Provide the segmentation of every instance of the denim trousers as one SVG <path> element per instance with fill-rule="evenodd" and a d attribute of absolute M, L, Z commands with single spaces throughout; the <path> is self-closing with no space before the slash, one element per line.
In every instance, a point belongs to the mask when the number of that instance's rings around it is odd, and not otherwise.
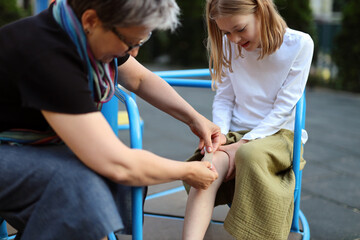
<path fill-rule="evenodd" d="M 66 145 L 47 146 L 20 146 L 0 145 L 0 216 L 16 229 L 18 230 L 17 239 L 27 240 L 86 239 L 99 240 L 111 232 L 119 231 L 127 234 L 131 232 L 131 191 L 130 187 L 117 184 L 97 174 L 82 163 Z"/>

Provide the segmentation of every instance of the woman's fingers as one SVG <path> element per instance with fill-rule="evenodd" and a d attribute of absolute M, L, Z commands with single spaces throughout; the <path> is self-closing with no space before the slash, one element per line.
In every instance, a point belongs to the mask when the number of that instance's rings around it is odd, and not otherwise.
<path fill-rule="evenodd" d="M 218 178 L 218 174 L 215 168 L 211 168 L 211 164 L 209 162 L 205 162 L 193 161 L 195 162 L 191 162 L 191 163 L 195 169 L 195 174 L 189 174 L 188 178 L 184 181 L 186 182 L 193 187 L 197 189 L 206 189 Z"/>

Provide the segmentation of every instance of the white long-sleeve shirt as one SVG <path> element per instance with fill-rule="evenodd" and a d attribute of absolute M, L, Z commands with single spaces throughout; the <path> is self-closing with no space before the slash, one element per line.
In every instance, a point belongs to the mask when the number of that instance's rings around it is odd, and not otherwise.
<path fill-rule="evenodd" d="M 249 140 L 266 137 L 276 133 L 281 129 L 285 129 L 294 130 L 295 112 L 295 107 L 297 102 L 303 94 L 309 73 L 313 52 L 314 45 L 311 37 L 307 34 L 297 31 L 291 29 L 287 29 L 281 47 L 274 53 L 258 61 L 260 49 L 250 52 L 242 49 L 243 57 L 238 57 L 237 45 L 232 43 L 232 66 L 233 72 L 225 71 L 226 75 L 218 86 L 213 104 L 213 122 L 221 128 L 222 133 L 226 134 L 229 130 L 232 131 L 251 130 L 243 138 Z M 305 143 L 307 139 L 307 132 L 303 131 L 302 138 L 302 142 Z"/>

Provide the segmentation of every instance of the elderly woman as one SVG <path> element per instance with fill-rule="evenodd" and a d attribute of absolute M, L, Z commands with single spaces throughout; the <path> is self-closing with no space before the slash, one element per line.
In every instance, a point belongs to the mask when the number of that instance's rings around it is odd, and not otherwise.
<path fill-rule="evenodd" d="M 39 15 L 15 22 L 0 29 L 0 107 L 2 111 L 0 118 L 0 215 L 19 231 L 16 239 L 102 239 L 111 231 L 129 232 L 129 220 L 127 192 L 128 186 L 142 186 L 178 180 L 183 180 L 195 188 L 205 189 L 217 178 L 217 174 L 208 163 L 198 162 L 185 163 L 163 158 L 144 150 L 130 149 L 117 138 L 99 110 L 102 104 L 113 96 L 116 75 L 120 84 L 160 109 L 188 125 L 193 133 L 200 138 L 199 148 L 208 147 L 209 151 L 218 149 L 220 129 L 197 112 L 164 81 L 138 63 L 135 58 L 141 45 L 150 37 L 152 30 L 176 28 L 179 8 L 173 0 L 58 0 Z"/>

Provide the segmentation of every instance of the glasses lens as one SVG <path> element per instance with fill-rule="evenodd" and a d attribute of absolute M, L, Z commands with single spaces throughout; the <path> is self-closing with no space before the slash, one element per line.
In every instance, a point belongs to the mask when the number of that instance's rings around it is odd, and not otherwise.
<path fill-rule="evenodd" d="M 149 40 L 152 34 L 152 32 L 149 33 L 149 34 L 145 39 L 141 40 L 139 45 L 141 46 L 142 45 Z"/>
<path fill-rule="evenodd" d="M 149 33 L 147 37 L 140 41 L 138 44 L 132 45 L 127 42 L 125 37 L 121 34 L 119 33 L 115 27 L 111 27 L 113 28 L 111 29 L 114 34 L 115 32 L 115 35 L 129 47 L 127 51 L 125 52 L 128 52 L 132 50 L 133 49 L 141 47 L 143 44 L 149 40 L 152 34 L 152 32 Z"/>

